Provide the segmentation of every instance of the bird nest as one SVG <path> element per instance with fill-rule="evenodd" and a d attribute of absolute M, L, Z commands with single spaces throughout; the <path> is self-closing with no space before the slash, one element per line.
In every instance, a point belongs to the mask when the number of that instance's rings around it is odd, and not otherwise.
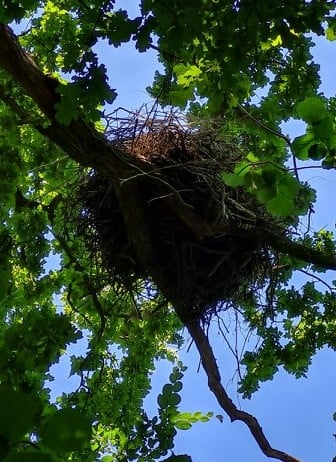
<path fill-rule="evenodd" d="M 256 199 L 242 188 L 233 188 L 226 186 L 221 178 L 221 172 L 231 172 L 243 156 L 241 141 L 230 136 L 219 134 L 217 128 L 211 125 L 186 122 L 181 116 L 173 113 L 157 114 L 153 117 L 143 113 L 128 113 L 122 117 L 117 112 L 109 117 L 106 133 L 110 141 L 127 154 L 127 162 L 134 166 L 136 174 L 118 182 L 110 180 L 95 171 L 85 172 L 76 200 L 80 211 L 77 218 L 79 231 L 95 259 L 99 259 L 112 278 L 130 288 L 139 280 L 153 280 L 157 287 L 176 306 L 181 319 L 205 317 L 214 311 L 222 301 L 238 302 L 249 296 L 255 288 L 263 287 L 275 260 L 271 251 L 253 240 L 235 234 L 230 228 L 240 227 L 247 230 L 256 224 L 281 233 L 285 233 L 285 224 L 269 215 Z M 132 229 L 129 218 L 133 212 L 132 207 L 141 208 L 141 214 L 146 224 L 145 228 L 135 221 Z M 151 248 L 151 258 L 143 258 L 143 249 L 139 247 L 139 234 Z M 120 191 L 130 190 L 130 201 L 120 204 Z M 202 223 L 202 230 L 208 228 L 207 232 L 200 231 L 197 223 Z M 137 206 L 131 201 L 135 197 Z"/>

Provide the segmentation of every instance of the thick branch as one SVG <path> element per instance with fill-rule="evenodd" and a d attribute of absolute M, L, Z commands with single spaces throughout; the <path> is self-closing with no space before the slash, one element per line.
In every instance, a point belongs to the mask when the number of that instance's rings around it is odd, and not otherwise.
<path fill-rule="evenodd" d="M 216 397 L 218 402 L 221 407 L 227 414 L 232 422 L 238 420 L 246 424 L 262 452 L 268 457 L 276 459 L 285 462 L 300 462 L 298 459 L 282 451 L 272 448 L 261 427 L 257 419 L 252 415 L 244 411 L 239 410 L 229 397 L 221 383 L 221 378 L 214 354 L 207 337 L 200 326 L 198 321 L 186 323 L 186 326 L 192 338 L 195 343 L 200 355 L 203 367 L 207 375 L 209 387 Z"/>
<path fill-rule="evenodd" d="M 47 117 L 52 118 L 55 112 L 54 106 L 55 100 L 55 89 L 57 85 L 57 81 L 44 75 L 40 70 L 30 55 L 24 51 L 18 42 L 16 37 L 12 30 L 7 26 L 0 23 L 0 67 L 7 71 L 12 78 L 23 86 L 26 92 L 36 103 Z"/>
<path fill-rule="evenodd" d="M 50 122 L 47 128 L 38 127 L 41 132 L 60 147 L 72 158 L 81 165 L 94 167 L 113 181 L 128 177 L 146 168 L 146 164 L 137 162 L 138 166 L 132 165 L 130 156 L 118 149 L 110 143 L 96 130 L 82 119 L 74 120 L 67 126 L 59 124 L 55 118 L 55 106 L 60 97 L 56 90 L 61 84 L 55 79 L 43 74 L 29 54 L 23 50 L 11 28 L 0 23 L 0 68 L 4 69 L 24 90 L 27 96 L 31 97 Z M 22 112 L 17 105 L 17 114 L 20 118 Z M 16 110 L 12 105 L 11 109 Z"/>
<path fill-rule="evenodd" d="M 254 240 L 270 247 L 275 250 L 308 263 L 313 264 L 322 268 L 333 270 L 336 270 L 336 255 L 328 255 L 317 250 L 306 246 L 300 243 L 294 242 L 290 239 L 286 237 L 267 230 L 256 227 L 248 231 L 237 227 L 231 227 L 234 234 L 242 238 L 245 238 L 249 240 Z"/>
<path fill-rule="evenodd" d="M 200 240 L 208 236 L 232 235 L 250 241 L 254 241 L 266 246 L 271 247 L 272 249 L 311 264 L 330 270 L 336 270 L 336 255 L 328 255 L 320 251 L 291 240 L 290 238 L 272 231 L 268 231 L 263 227 L 252 226 L 248 230 L 238 225 L 233 225 L 232 223 L 219 221 L 213 224 L 207 222 L 187 208 L 174 197 L 169 197 L 166 201 L 178 217 L 196 234 Z"/>

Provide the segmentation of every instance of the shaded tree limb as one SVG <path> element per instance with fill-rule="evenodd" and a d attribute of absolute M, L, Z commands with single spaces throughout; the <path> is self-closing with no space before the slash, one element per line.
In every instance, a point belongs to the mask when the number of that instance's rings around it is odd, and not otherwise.
<path fill-rule="evenodd" d="M 191 210 L 186 208 L 173 197 L 169 197 L 166 201 L 179 217 L 200 239 L 209 236 L 233 235 L 249 241 L 254 241 L 287 255 L 328 270 L 336 270 L 336 255 L 329 255 L 318 250 L 307 246 L 301 243 L 296 242 L 285 236 L 256 225 L 251 225 L 248 230 L 242 226 L 227 222 L 218 222 L 213 224 L 203 221 L 201 217 L 197 215 Z"/>
<path fill-rule="evenodd" d="M 61 83 L 42 72 L 28 53 L 21 47 L 16 36 L 10 27 L 0 22 L 0 67 L 24 89 L 26 95 L 32 99 L 48 120 L 48 127 L 38 127 L 38 131 L 54 142 L 74 160 L 83 166 L 89 166 L 95 168 L 112 180 L 119 180 L 138 173 L 142 166 L 146 171 L 146 163 L 137 162 L 137 166 L 132 165 L 132 157 L 107 141 L 102 134 L 91 125 L 81 118 L 74 120 L 68 125 L 62 125 L 55 118 L 56 113 L 55 104 L 61 100 L 56 88 L 61 87 Z M 11 109 L 20 117 L 22 113 L 18 107 L 11 105 Z"/>
<path fill-rule="evenodd" d="M 252 227 L 251 230 L 245 230 L 238 226 L 232 226 L 231 228 L 233 233 L 243 238 L 256 240 L 256 241 L 269 246 L 273 249 L 308 263 L 313 264 L 322 268 L 332 270 L 336 270 L 336 255 L 329 255 L 318 250 L 304 245 L 298 242 L 293 241 L 287 237 L 265 229 L 256 227 Z"/>
<path fill-rule="evenodd" d="M 236 421 L 240 421 L 246 424 L 262 452 L 268 457 L 276 459 L 285 462 L 300 462 L 298 459 L 282 451 L 273 448 L 266 437 L 257 419 L 252 415 L 244 411 L 239 410 L 230 398 L 222 385 L 220 374 L 212 348 L 206 335 L 200 325 L 199 321 L 192 321 L 185 324 L 200 354 L 202 365 L 208 378 L 208 384 L 209 388 L 215 396 L 220 406 L 227 414 L 232 422 Z"/>

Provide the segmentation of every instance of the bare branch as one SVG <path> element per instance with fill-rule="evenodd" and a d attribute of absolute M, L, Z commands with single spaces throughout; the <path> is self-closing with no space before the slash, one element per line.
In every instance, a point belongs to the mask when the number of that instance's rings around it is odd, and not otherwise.
<path fill-rule="evenodd" d="M 203 367 L 207 375 L 209 388 L 216 397 L 219 404 L 229 417 L 232 422 L 238 420 L 246 424 L 262 452 L 268 457 L 276 459 L 285 462 L 300 462 L 298 459 L 282 451 L 273 448 L 266 437 L 257 419 L 252 415 L 244 411 L 239 410 L 227 394 L 221 382 L 221 378 L 214 354 L 208 339 L 201 327 L 199 321 L 193 321 L 185 323 L 189 332 L 198 349 Z"/>
<path fill-rule="evenodd" d="M 333 294 L 335 294 L 336 288 L 334 287 L 333 287 L 324 280 L 315 274 L 305 270 L 301 269 L 299 271 L 304 274 L 305 274 L 310 277 L 315 279 L 317 281 L 322 284 Z"/>

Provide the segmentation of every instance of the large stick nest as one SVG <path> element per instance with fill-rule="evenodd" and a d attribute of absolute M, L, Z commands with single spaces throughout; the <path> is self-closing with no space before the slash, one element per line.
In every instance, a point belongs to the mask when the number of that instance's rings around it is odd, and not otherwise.
<path fill-rule="evenodd" d="M 210 313 L 223 301 L 239 301 L 248 296 L 256 288 L 264 285 L 274 261 L 272 252 L 251 240 L 237 236 L 229 231 L 209 233 L 201 236 L 188 220 L 175 213 L 173 208 L 167 206 L 167 200 L 174 201 L 180 210 L 189 211 L 203 223 L 207 223 L 210 229 L 229 229 L 233 225 L 248 229 L 257 224 L 282 235 L 285 231 L 285 224 L 268 215 L 263 207 L 243 189 L 227 187 L 221 178 L 221 171 L 230 172 L 243 156 L 241 142 L 233 137 L 220 135 L 216 127 L 187 123 L 174 113 L 149 115 L 139 112 L 120 117 L 118 113 L 111 115 L 107 133 L 109 139 L 128 154 L 128 162 L 138 168 L 134 177 L 121 179 L 121 191 L 131 185 L 143 210 L 147 225 L 147 229 L 130 229 L 125 223 L 125 205 L 120 205 L 114 184 L 94 171 L 86 172 L 80 187 L 78 197 L 80 207 L 79 228 L 93 256 L 99 258 L 112 277 L 130 287 L 139 279 L 153 278 L 163 292 L 170 295 L 172 301 L 185 311 L 181 316 L 187 318 L 205 316 Z M 148 233 L 147 237 L 155 254 L 155 266 L 160 268 L 160 281 L 156 280 L 150 267 L 146 267 L 135 244 L 135 233 Z M 143 165 L 148 166 L 144 173 Z"/>

